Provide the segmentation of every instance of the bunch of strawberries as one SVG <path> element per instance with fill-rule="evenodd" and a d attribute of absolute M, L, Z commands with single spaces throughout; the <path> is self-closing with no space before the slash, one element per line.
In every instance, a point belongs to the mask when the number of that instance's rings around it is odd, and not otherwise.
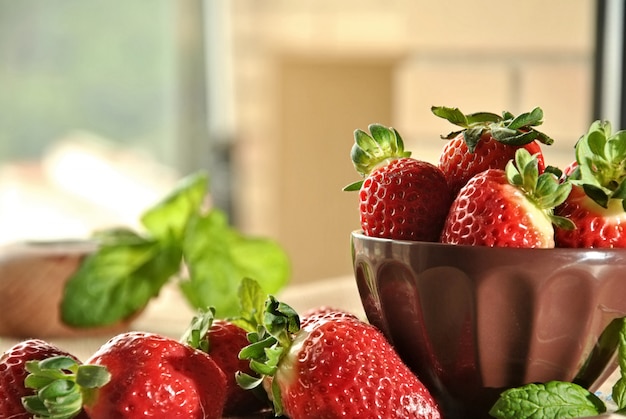
<path fill-rule="evenodd" d="M 0 418 L 101 419 L 214 419 L 226 417 L 266 418 L 278 416 L 294 419 L 316 419 L 341 417 L 441 419 L 439 407 L 427 389 L 403 362 L 379 330 L 347 312 L 326 307 L 321 307 L 299 315 L 288 305 L 262 293 L 258 284 L 245 278 L 239 291 L 242 296 L 242 315 L 236 318 L 216 318 L 214 309 L 199 313 L 179 340 L 152 333 L 127 332 L 113 337 L 83 363 L 71 354 L 43 340 L 30 338 L 14 346 L 0 357 Z"/>
<path fill-rule="evenodd" d="M 376 124 L 369 125 L 370 134 L 357 129 L 351 155 L 354 166 L 364 179 L 347 186 L 344 190 L 358 190 L 361 228 L 367 236 L 404 240 L 425 241 L 461 245 L 537 248 L 567 247 L 574 248 L 595 248 L 626 247 L 626 130 L 612 133 L 610 123 L 596 120 L 575 145 L 575 158 L 564 171 L 545 164 L 542 147 L 553 143 L 553 139 L 535 128 L 544 122 L 541 108 L 516 116 L 506 111 L 500 115 L 487 112 L 464 114 L 457 108 L 432 107 L 432 112 L 461 128 L 442 137 L 446 140 L 437 165 L 411 158 L 400 135 L 395 129 Z"/>

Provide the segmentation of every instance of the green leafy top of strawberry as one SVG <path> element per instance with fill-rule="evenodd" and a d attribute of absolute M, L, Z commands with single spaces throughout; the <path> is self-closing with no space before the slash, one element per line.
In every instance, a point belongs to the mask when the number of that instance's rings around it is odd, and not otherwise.
<path fill-rule="evenodd" d="M 300 318 L 293 308 L 270 295 L 266 301 L 263 321 L 255 332 L 248 333 L 248 340 L 252 343 L 240 351 L 239 358 L 244 359 L 249 359 L 251 369 L 260 376 L 254 377 L 239 371 L 236 378 L 239 385 L 245 389 L 252 389 L 262 384 L 266 377 L 273 377 L 277 370 L 280 362 L 287 353 L 292 344 L 294 334 L 300 330 Z M 276 416 L 281 416 L 283 409 L 279 388 L 275 381 L 272 381 L 272 399 Z"/>
<path fill-rule="evenodd" d="M 505 170 L 509 183 L 517 187 L 524 192 L 527 198 L 531 201 L 548 216 L 552 223 L 561 228 L 568 229 L 573 229 L 574 225 L 570 220 L 564 217 L 557 216 L 553 214 L 554 208 L 565 201 L 571 190 L 572 186 L 569 182 L 560 182 L 558 177 L 550 171 L 546 171 L 539 176 L 538 163 L 536 157 L 531 155 L 527 150 L 523 148 L 516 149 L 515 160 L 508 163 Z"/>
<path fill-rule="evenodd" d="M 617 199 L 622 200 L 622 206 L 626 212 L 626 131 L 619 131 L 613 134 L 610 122 L 598 120 L 592 123 L 587 133 L 582 136 L 576 144 L 576 158 L 577 166 L 568 178 L 573 184 L 581 186 L 589 197 L 601 206 L 607 209 L 610 199 Z"/>
<path fill-rule="evenodd" d="M 411 152 L 404 150 L 404 143 L 398 131 L 393 128 L 384 126 L 380 124 L 371 124 L 368 126 L 369 134 L 359 129 L 354 131 L 354 135 L 355 143 L 351 150 L 351 158 L 354 166 L 357 171 L 362 177 L 366 177 L 376 168 L 391 160 L 407 157 L 410 157 Z M 350 191 L 359 190 L 363 181 L 361 180 L 344 187 L 344 191 Z"/>
<path fill-rule="evenodd" d="M 239 306 L 240 313 L 234 316 L 224 318 L 248 332 L 256 331 L 258 326 L 263 322 L 264 311 L 266 295 L 259 283 L 255 280 L 250 278 L 243 278 L 238 290 Z M 211 328 L 213 323 L 216 318 L 216 308 L 212 306 L 205 309 L 200 309 L 192 319 L 187 329 L 183 332 L 180 341 L 196 349 L 209 353 L 210 347 L 210 341 L 203 338 Z"/>
<path fill-rule="evenodd" d="M 473 152 L 483 134 L 488 133 L 497 141 L 514 146 L 521 146 L 536 140 L 544 144 L 549 145 L 555 141 L 551 138 L 533 127 L 543 124 L 543 111 L 538 106 L 531 111 L 515 116 L 506 110 L 500 115 L 489 112 L 481 112 L 465 114 L 457 108 L 438 106 L 432 106 L 431 110 L 433 114 L 447 120 L 453 124 L 463 128 L 440 137 L 444 139 L 451 139 L 462 133 L 469 151 Z"/>
<path fill-rule="evenodd" d="M 37 418 L 68 419 L 75 417 L 80 413 L 84 405 L 93 402 L 95 395 L 95 389 L 102 387 L 110 381 L 111 375 L 105 367 L 94 365 L 81 365 L 75 360 L 67 356 L 57 356 L 40 361 L 28 361 L 25 367 L 29 374 L 25 380 L 25 386 L 36 391 L 34 395 L 24 397 L 22 401 L 26 410 Z"/>

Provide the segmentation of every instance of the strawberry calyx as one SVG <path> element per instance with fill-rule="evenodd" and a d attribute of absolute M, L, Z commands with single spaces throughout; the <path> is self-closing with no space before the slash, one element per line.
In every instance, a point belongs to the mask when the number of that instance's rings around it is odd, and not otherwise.
<path fill-rule="evenodd" d="M 351 158 L 356 171 L 364 178 L 368 176 L 373 170 L 391 161 L 399 158 L 410 157 L 411 151 L 404 151 L 404 143 L 400 135 L 396 129 L 375 123 L 368 126 L 369 134 L 362 130 L 358 129 L 354 131 L 354 135 L 355 143 L 351 150 Z M 344 191 L 350 191 L 359 190 L 364 180 L 360 180 L 344 187 Z"/>
<path fill-rule="evenodd" d="M 94 402 L 97 389 L 107 384 L 111 378 L 109 371 L 104 366 L 90 365 L 81 365 L 73 358 L 66 356 L 57 356 L 40 361 L 36 360 L 27 362 L 25 368 L 29 372 L 24 383 L 25 387 L 35 389 L 35 394 L 23 397 L 22 402 L 24 408 L 36 418 L 69 419 L 78 415 L 82 410 L 83 406 Z"/>
<path fill-rule="evenodd" d="M 510 184 L 520 189 L 531 202 L 549 218 L 552 223 L 558 227 L 565 229 L 572 229 L 576 227 L 573 222 L 567 218 L 555 215 L 553 213 L 555 208 L 566 200 L 572 188 L 572 184 L 568 182 L 560 182 L 558 174 L 548 170 L 539 175 L 538 162 L 536 156 L 532 155 L 524 148 L 520 148 L 516 150 L 515 159 L 510 161 L 505 168 L 505 173 Z"/>
<path fill-rule="evenodd" d="M 516 116 L 507 111 L 503 111 L 501 115 L 489 112 L 480 112 L 465 114 L 457 108 L 438 106 L 432 106 L 431 110 L 433 114 L 447 120 L 453 124 L 463 128 L 440 137 L 447 140 L 462 134 L 469 151 L 473 153 L 482 136 L 488 134 L 497 141 L 514 146 L 521 146 L 536 140 L 547 145 L 553 144 L 554 140 L 544 133 L 533 128 L 543 123 L 543 111 L 538 106 L 531 111 Z"/>
<path fill-rule="evenodd" d="M 275 299 L 273 296 L 269 296 L 265 303 L 264 319 L 255 332 L 247 333 L 250 344 L 240 351 L 239 358 L 250 360 L 250 369 L 259 375 L 255 377 L 239 371 L 236 376 L 237 383 L 243 388 L 248 390 L 256 388 L 261 385 L 269 377 L 273 377 L 276 373 L 280 363 L 292 346 L 294 334 L 300 330 L 300 319 L 295 310 L 288 305 Z M 271 396 L 276 416 L 283 415 L 283 407 L 279 388 L 276 380 L 271 380 Z"/>
<path fill-rule="evenodd" d="M 587 196 L 604 208 L 608 208 L 610 200 L 621 200 L 623 209 L 626 210 L 626 131 L 619 131 L 613 134 L 610 122 L 598 120 L 592 123 L 587 133 L 582 136 L 576 144 L 576 167 L 568 178 L 571 183 L 582 187 Z"/>
<path fill-rule="evenodd" d="M 210 340 L 205 338 L 205 337 L 211 328 L 215 319 L 215 315 L 216 311 L 214 307 L 209 307 L 205 310 L 200 310 L 192 319 L 187 329 L 183 334 L 179 341 L 195 349 L 200 350 L 208 354 L 210 350 Z"/>

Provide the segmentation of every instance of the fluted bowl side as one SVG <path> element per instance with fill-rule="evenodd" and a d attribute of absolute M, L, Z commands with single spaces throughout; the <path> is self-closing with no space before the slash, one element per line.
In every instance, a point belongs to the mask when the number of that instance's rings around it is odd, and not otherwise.
<path fill-rule="evenodd" d="M 482 417 L 503 389 L 528 383 L 555 380 L 574 381 L 591 389 L 597 387 L 615 368 L 614 356 L 617 343 L 616 332 L 608 325 L 626 315 L 626 249 L 521 249 L 462 246 L 371 238 L 354 231 L 351 238 L 355 277 L 365 312 L 369 321 L 383 331 L 404 360 L 438 397 L 451 417 Z"/>

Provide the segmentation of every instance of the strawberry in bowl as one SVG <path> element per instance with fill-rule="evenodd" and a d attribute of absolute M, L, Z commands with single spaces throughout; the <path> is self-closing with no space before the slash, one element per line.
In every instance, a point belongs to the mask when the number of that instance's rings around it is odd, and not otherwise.
<path fill-rule="evenodd" d="M 359 206 L 361 227 L 368 236 L 412 240 L 437 241 L 451 200 L 451 195 L 445 178 L 441 170 L 431 163 L 411 158 L 411 152 L 405 151 L 403 141 L 400 135 L 395 129 L 372 123 L 369 127 L 370 135 L 361 130 L 356 130 L 354 134 L 355 142 L 351 154 L 353 163 L 357 171 L 365 179 L 353 183 L 345 187 L 346 191 L 359 191 Z"/>
<path fill-rule="evenodd" d="M 491 408 L 503 391 L 528 384 L 558 381 L 574 383 L 585 391 L 597 389 L 615 370 L 614 356 L 620 336 L 615 323 L 626 317 L 626 289 L 622 275 L 626 268 L 626 250 L 605 238 L 600 240 L 607 246 L 565 247 L 562 235 L 575 236 L 590 228 L 566 210 L 580 192 L 600 198 L 601 203 L 585 204 L 586 208 L 602 208 L 604 212 L 613 214 L 612 220 L 622 220 L 623 206 L 625 134 L 612 134 L 599 122 L 577 145 L 577 164 L 567 168 L 566 175 L 546 164 L 537 145 L 551 143 L 550 138 L 534 129 L 542 120 L 542 112 L 535 111 L 515 117 L 505 112 L 500 119 L 490 113 L 463 114 L 453 108 L 436 108 L 437 112 L 450 113 L 452 121 L 463 129 L 448 138 L 450 147 L 460 148 L 459 137 L 472 137 L 476 141 L 474 150 L 465 149 L 457 172 L 438 166 L 450 186 L 451 201 L 437 240 L 374 236 L 364 229 L 351 232 L 351 252 L 355 278 L 368 321 L 384 333 L 401 357 L 430 391 L 448 419 L 487 418 Z M 506 133 L 517 140 L 497 148 L 510 153 L 508 158 L 482 166 L 485 157 L 494 157 L 494 149 L 479 147 Z M 605 184 L 598 171 L 605 166 L 613 167 L 613 176 L 604 175 Z M 445 147 L 439 162 L 450 161 Z M 605 231 L 623 237 L 614 227 Z M 603 220 L 595 220 L 593 225 L 605 225 Z M 440 219 L 432 219 L 429 224 L 437 224 Z"/>
<path fill-rule="evenodd" d="M 568 180 L 574 186 L 572 192 L 564 203 L 557 208 L 558 214 L 571 220 L 575 225 L 576 229 L 557 229 L 556 239 L 560 247 L 593 248 L 615 247 L 626 248 L 626 174 L 626 131 L 611 132 L 611 124 L 606 121 L 595 121 L 590 127 L 587 133 L 580 138 L 576 145 L 576 161 L 570 165 Z"/>

